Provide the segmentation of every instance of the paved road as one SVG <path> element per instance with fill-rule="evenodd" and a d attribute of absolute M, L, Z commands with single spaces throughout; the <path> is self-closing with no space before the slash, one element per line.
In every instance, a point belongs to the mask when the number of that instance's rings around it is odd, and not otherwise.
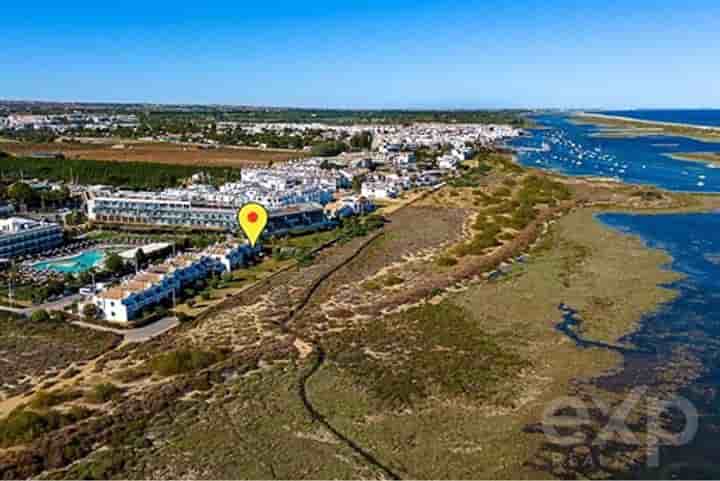
<path fill-rule="evenodd" d="M 71 321 L 72 324 L 85 328 L 99 331 L 110 332 L 120 335 L 124 337 L 125 342 L 136 343 L 145 342 L 166 332 L 178 326 L 180 322 L 174 317 L 165 317 L 153 323 L 139 328 L 131 329 L 124 329 L 108 327 L 80 321 Z M 5 311 L 20 315 L 29 318 L 35 310 L 44 309 L 48 311 L 61 310 L 75 302 L 82 300 L 83 296 L 79 294 L 75 294 L 56 301 L 41 304 L 26 308 L 17 308 L 0 305 L 0 311 Z"/>
<path fill-rule="evenodd" d="M 166 317 L 142 327 L 133 329 L 123 329 L 107 327 L 81 321 L 72 321 L 71 323 L 77 326 L 99 331 L 110 332 L 123 336 L 125 342 L 134 343 L 138 343 L 145 342 L 166 332 L 178 326 L 180 322 L 174 317 Z"/>
<path fill-rule="evenodd" d="M 49 311 L 58 310 L 64 310 L 64 308 L 78 301 L 82 300 L 83 296 L 79 293 L 74 295 L 68 296 L 56 301 L 35 305 L 25 308 L 17 308 L 1 305 L 0 306 L 0 311 L 10 312 L 28 317 L 30 317 L 34 311 L 42 309 Z"/>

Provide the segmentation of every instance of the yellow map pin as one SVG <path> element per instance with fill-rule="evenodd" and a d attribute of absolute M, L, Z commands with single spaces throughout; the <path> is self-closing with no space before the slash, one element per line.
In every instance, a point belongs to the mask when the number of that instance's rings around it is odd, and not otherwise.
<path fill-rule="evenodd" d="M 268 219 L 268 211 L 260 204 L 252 202 L 243 205 L 239 210 L 237 216 L 238 222 L 243 231 L 250 243 L 251 247 L 254 247 L 266 227 Z"/>

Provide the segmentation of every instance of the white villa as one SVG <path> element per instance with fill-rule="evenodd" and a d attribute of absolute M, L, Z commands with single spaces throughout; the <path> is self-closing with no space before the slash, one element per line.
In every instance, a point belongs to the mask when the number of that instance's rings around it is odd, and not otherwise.
<path fill-rule="evenodd" d="M 126 324 L 145 310 L 165 301 L 171 300 L 180 290 L 199 279 L 203 279 L 214 273 L 228 272 L 245 263 L 253 254 L 253 249 L 248 244 L 217 244 L 198 254 L 185 254 L 174 257 L 161 264 L 155 265 L 146 270 L 142 271 L 120 284 L 93 295 L 89 302 L 95 305 L 99 310 L 101 319 L 111 322 Z"/>

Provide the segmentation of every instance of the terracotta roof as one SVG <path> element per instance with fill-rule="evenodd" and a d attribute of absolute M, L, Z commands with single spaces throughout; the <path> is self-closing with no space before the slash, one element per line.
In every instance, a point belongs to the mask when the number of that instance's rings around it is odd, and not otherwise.
<path fill-rule="evenodd" d="M 117 287 L 113 287 L 99 294 L 98 293 L 98 297 L 111 300 L 122 300 L 125 296 L 125 291 L 121 288 Z"/>

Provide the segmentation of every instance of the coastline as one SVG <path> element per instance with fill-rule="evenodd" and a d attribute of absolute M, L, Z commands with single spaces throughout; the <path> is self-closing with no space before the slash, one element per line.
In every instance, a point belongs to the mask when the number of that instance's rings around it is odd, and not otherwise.
<path fill-rule="evenodd" d="M 720 167 L 720 154 L 709 153 L 705 152 L 689 152 L 685 153 L 669 153 L 663 154 L 666 156 L 676 160 L 695 162 L 704 164 L 716 167 Z"/>
<path fill-rule="evenodd" d="M 524 264 L 495 282 L 476 284 L 450 298 L 453 302 L 473 313 L 476 322 L 489 332 L 513 332 L 516 349 L 531 362 L 532 368 L 523 376 L 519 396 L 511 408 L 466 406 L 444 407 L 444 412 L 433 411 L 435 416 L 450 425 L 463 424 L 463 431 L 473 432 L 473 439 L 501 439 L 500 447 L 484 453 L 482 441 L 471 442 L 467 448 L 479 450 L 472 457 L 473 464 L 489 468 L 473 476 L 513 479 L 537 479 L 549 475 L 547 467 L 525 464 L 526 460 L 537 459 L 548 441 L 542 434 L 529 434 L 525 429 L 543 419 L 544 409 L 555 400 L 571 395 L 576 386 L 622 369 L 624 359 L 618 349 L 634 349 L 624 339 L 639 329 L 644 316 L 657 311 L 664 304 L 676 298 L 678 292 L 663 285 L 680 279 L 682 275 L 667 268 L 672 259 L 666 251 L 650 247 L 638 236 L 620 231 L 596 219 L 597 213 L 614 212 L 612 208 L 581 208 L 556 221 Z M 617 349 L 580 346 L 557 328 L 563 319 L 561 303 L 577 311 L 584 322 L 576 329 L 582 338 L 601 345 L 618 346 Z"/>
<path fill-rule="evenodd" d="M 610 120 L 618 120 L 630 123 L 635 123 L 653 126 L 680 127 L 684 127 L 712 131 L 720 132 L 720 127 L 709 126 L 696 124 L 675 122 L 655 121 L 640 119 L 636 119 L 631 117 L 619 116 L 586 112 L 578 112 L 572 115 L 587 118 L 598 118 Z"/>
<path fill-rule="evenodd" d="M 570 115 L 571 121 L 580 124 L 588 124 L 600 127 L 600 131 L 593 134 L 595 136 L 613 138 L 646 136 L 651 135 L 684 137 L 705 142 L 720 142 L 720 127 L 707 126 L 694 124 L 642 120 L 626 117 L 584 112 L 576 112 Z"/>

